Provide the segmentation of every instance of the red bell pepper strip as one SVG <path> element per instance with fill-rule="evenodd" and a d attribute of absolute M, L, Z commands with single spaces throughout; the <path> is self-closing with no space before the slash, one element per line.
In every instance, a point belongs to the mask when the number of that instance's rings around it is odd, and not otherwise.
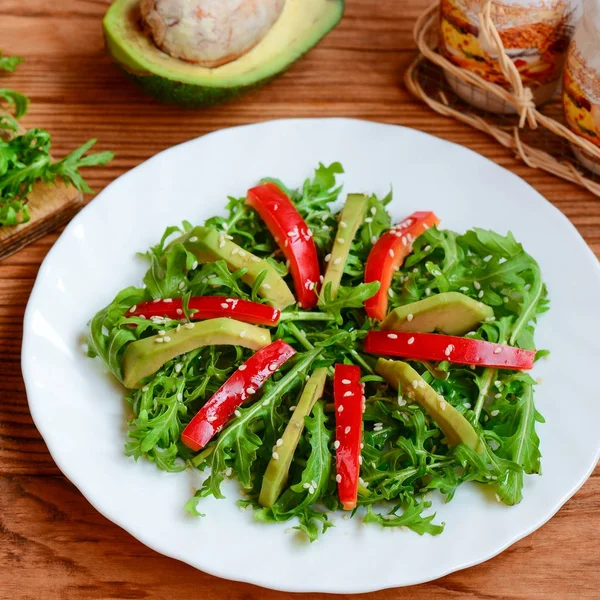
<path fill-rule="evenodd" d="M 336 429 L 336 479 L 338 487 L 338 494 L 344 510 L 352 510 L 356 507 L 357 499 L 362 436 L 363 388 L 360 382 L 361 372 L 359 366 L 340 364 L 336 364 L 334 374 L 334 398 Z"/>
<path fill-rule="evenodd" d="M 191 420 L 182 433 L 182 442 L 192 450 L 197 451 L 204 447 L 225 425 L 238 406 L 253 396 L 262 386 L 296 351 L 289 345 L 280 339 L 276 341 L 258 351 L 237 369 Z"/>
<path fill-rule="evenodd" d="M 439 223 L 438 217 L 432 212 L 415 212 L 409 217 L 397 224 L 379 238 L 369 253 L 365 268 L 365 283 L 380 281 L 380 287 L 377 293 L 365 302 L 365 309 L 369 317 L 380 320 L 384 319 L 387 313 L 388 299 L 388 292 L 392 279 L 395 270 L 402 265 L 405 259 L 412 251 L 412 242 L 428 228 Z"/>
<path fill-rule="evenodd" d="M 299 307 L 309 310 L 317 305 L 317 289 L 320 282 L 320 269 L 316 250 L 311 231 L 288 196 L 273 183 L 267 183 L 248 190 L 246 203 L 255 209 L 275 239 L 289 263 Z"/>
<path fill-rule="evenodd" d="M 257 325 L 276 326 L 280 317 L 280 311 L 267 305 L 243 300 L 218 296 L 190 297 L 188 305 L 190 311 L 197 311 L 190 314 L 190 319 L 194 321 L 225 317 L 230 317 L 243 322 Z M 157 316 L 178 320 L 184 318 L 181 298 L 159 300 L 144 302 L 130 308 L 126 313 L 127 317 L 133 316 L 149 318 Z"/>
<path fill-rule="evenodd" d="M 482 366 L 504 369 L 527 370 L 533 367 L 535 352 L 514 347 L 468 338 L 438 334 L 391 331 L 369 331 L 366 337 L 364 345 L 365 351 L 373 354 L 395 356 L 418 360 L 445 361 L 452 363 Z"/>

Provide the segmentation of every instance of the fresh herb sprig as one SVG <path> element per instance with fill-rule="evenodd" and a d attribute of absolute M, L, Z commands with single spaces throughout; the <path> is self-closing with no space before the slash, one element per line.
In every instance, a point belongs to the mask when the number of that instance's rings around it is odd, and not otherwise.
<path fill-rule="evenodd" d="M 90 140 L 57 162 L 51 156 L 51 136 L 47 131 L 37 128 L 30 129 L 24 133 L 19 133 L 18 119 L 26 114 L 30 100 L 24 95 L 7 88 L 0 88 L 0 124 L 0 135 L 4 129 L 5 135 L 0 137 L 0 226 L 13 226 L 28 222 L 30 218 L 27 202 L 27 198 L 37 180 L 49 184 L 60 178 L 81 192 L 91 193 L 92 191 L 80 173 L 78 169 L 94 166 L 105 166 L 115 155 L 111 152 L 103 152 L 87 154 L 96 143 L 95 139 Z M 0 54 L 0 69 L 13 72 L 22 60 L 18 57 L 7 57 Z"/>

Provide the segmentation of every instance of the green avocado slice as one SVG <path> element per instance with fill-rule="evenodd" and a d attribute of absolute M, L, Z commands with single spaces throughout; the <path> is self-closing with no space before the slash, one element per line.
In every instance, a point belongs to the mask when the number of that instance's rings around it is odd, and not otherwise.
<path fill-rule="evenodd" d="M 349 194 L 342 210 L 335 240 L 333 245 L 321 289 L 325 290 L 327 285 L 331 282 L 331 294 L 334 299 L 337 295 L 338 291 L 352 242 L 360 225 L 362 224 L 368 205 L 368 197 L 363 194 Z"/>
<path fill-rule="evenodd" d="M 382 329 L 386 329 L 409 332 L 429 332 L 438 331 L 450 335 L 463 335 L 478 327 L 480 323 L 495 315 L 492 308 L 459 292 L 446 292 L 431 296 L 419 301 L 399 307 L 390 312 L 382 323 Z"/>
<path fill-rule="evenodd" d="M 441 397 L 408 363 L 379 358 L 374 370 L 385 379 L 396 390 L 400 388 L 408 399 L 418 402 L 429 414 L 438 425 L 446 437 L 449 445 L 465 444 L 480 454 L 482 450 L 480 439 L 472 426 L 463 415 Z"/>
<path fill-rule="evenodd" d="M 172 243 L 181 243 L 191 252 L 197 256 L 199 262 L 204 263 L 224 260 L 233 271 L 244 268 L 248 271 L 241 279 L 246 283 L 252 285 L 263 271 L 267 270 L 267 275 L 258 291 L 259 295 L 267 300 L 269 305 L 281 310 L 295 303 L 295 298 L 292 292 L 285 282 L 272 265 L 250 253 L 231 241 L 225 238 L 223 233 L 209 227 L 198 226 Z"/>
<path fill-rule="evenodd" d="M 264 84 L 282 72 L 322 39 L 341 19 L 344 8 L 344 0 L 287 0 L 283 11 L 269 32 L 255 47 L 234 61 L 215 68 L 207 68 L 172 57 L 158 49 L 141 27 L 140 0 L 115 0 L 107 11 L 103 23 L 107 49 L 117 64 L 137 83 L 147 92 L 160 100 L 185 106 L 200 107 L 227 101 Z"/>
<path fill-rule="evenodd" d="M 158 335 L 142 339 L 129 344 L 123 355 L 123 383 L 128 388 L 136 389 L 141 387 L 143 379 L 153 374 L 164 364 L 177 356 L 203 346 L 214 345 L 235 345 L 257 350 L 267 346 L 271 341 L 269 330 L 228 318 L 219 318 L 198 322 L 185 324 L 166 332 L 164 336 Z"/>
<path fill-rule="evenodd" d="M 259 503 L 263 506 L 269 508 L 275 503 L 281 494 L 287 480 L 290 466 L 304 426 L 304 418 L 310 414 L 314 405 L 322 396 L 327 374 L 327 368 L 318 368 L 313 372 L 305 386 L 299 401 L 281 438 L 282 442 L 275 450 L 278 458 L 272 457 L 265 472 L 259 497 Z"/>

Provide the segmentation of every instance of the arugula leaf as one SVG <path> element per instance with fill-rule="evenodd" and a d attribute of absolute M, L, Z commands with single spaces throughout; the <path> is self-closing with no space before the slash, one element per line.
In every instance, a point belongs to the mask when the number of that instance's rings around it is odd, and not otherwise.
<path fill-rule="evenodd" d="M 364 523 L 377 523 L 384 527 L 405 527 L 414 531 L 420 535 L 427 533 L 431 535 L 439 535 L 444 530 L 444 524 L 438 525 L 431 523 L 435 517 L 435 513 L 429 516 L 423 516 L 422 513 L 431 506 L 431 502 L 422 501 L 418 502 L 411 500 L 406 502 L 406 506 L 403 513 L 398 515 L 395 511 L 403 507 L 396 507 L 393 512 L 384 515 L 373 512 L 372 504 L 367 506 L 367 513 L 364 519 Z"/>
<path fill-rule="evenodd" d="M 25 60 L 23 58 L 16 56 L 4 56 L 0 51 L 0 70 L 4 70 L 10 72 L 14 72 L 19 64 Z"/>

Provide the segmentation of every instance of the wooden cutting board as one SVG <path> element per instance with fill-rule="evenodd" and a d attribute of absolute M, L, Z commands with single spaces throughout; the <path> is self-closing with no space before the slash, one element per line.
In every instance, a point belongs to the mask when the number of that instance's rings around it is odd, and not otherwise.
<path fill-rule="evenodd" d="M 0 227 L 0 261 L 69 221 L 76 212 L 81 208 L 84 196 L 73 187 L 65 184 L 62 180 L 58 179 L 52 185 L 41 182 L 36 183 L 26 199 L 31 219 L 26 223 L 14 226 Z M 20 128 L 18 133 L 24 133 L 26 129 Z"/>
<path fill-rule="evenodd" d="M 67 185 L 61 180 L 57 180 L 54 184 L 46 184 L 40 181 L 36 184 L 27 198 L 31 219 L 27 223 L 14 226 L 0 227 L 0 261 L 62 225 L 68 222 L 77 211 L 82 207 L 83 197 L 74 187 Z"/>

